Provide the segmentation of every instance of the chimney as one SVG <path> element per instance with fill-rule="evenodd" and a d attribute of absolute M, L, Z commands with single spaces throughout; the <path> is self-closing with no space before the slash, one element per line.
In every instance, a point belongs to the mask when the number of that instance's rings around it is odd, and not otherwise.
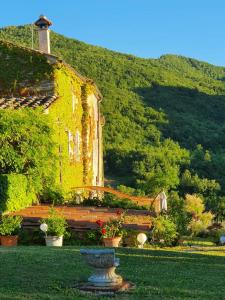
<path fill-rule="evenodd" d="M 43 52 L 47 54 L 50 54 L 50 32 L 49 28 L 52 24 L 53 23 L 49 20 L 43 15 L 41 15 L 37 21 L 36 20 L 35 24 L 38 28 L 39 42 L 39 51 Z"/>

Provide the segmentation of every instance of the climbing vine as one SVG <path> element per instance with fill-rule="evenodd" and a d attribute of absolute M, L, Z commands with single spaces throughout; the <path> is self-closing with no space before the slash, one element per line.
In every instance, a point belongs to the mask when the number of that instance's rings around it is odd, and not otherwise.
<path fill-rule="evenodd" d="M 82 86 L 81 91 L 81 98 L 83 111 L 82 122 L 82 138 L 83 158 L 83 180 L 84 184 L 87 184 L 88 170 L 88 126 L 89 119 L 88 106 L 88 88 L 87 84 L 86 84 Z"/>
<path fill-rule="evenodd" d="M 0 39 L 0 95 L 4 95 L 8 94 L 19 95 L 23 96 L 24 90 L 25 92 L 31 94 L 34 87 L 38 85 L 40 82 L 52 80 L 54 70 L 53 65 L 49 64 L 46 57 L 43 55 L 30 49 L 24 48 L 20 46 L 17 46 L 9 42 L 1 41 Z"/>

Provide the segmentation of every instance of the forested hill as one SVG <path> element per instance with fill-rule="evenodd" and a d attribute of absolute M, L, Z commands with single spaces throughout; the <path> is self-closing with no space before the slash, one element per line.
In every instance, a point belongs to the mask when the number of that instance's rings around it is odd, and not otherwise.
<path fill-rule="evenodd" d="M 180 195 L 189 192 L 196 192 L 202 194 L 206 198 L 211 200 L 225 195 L 225 68 L 215 66 L 186 57 L 170 55 L 165 55 L 157 59 L 144 59 L 129 55 L 119 53 L 71 39 L 53 32 L 51 32 L 51 43 L 52 53 L 61 57 L 82 74 L 94 79 L 103 94 L 102 110 L 106 118 L 106 124 L 104 129 L 105 147 L 106 173 L 121 178 L 123 183 L 141 190 L 148 194 L 154 194 L 162 188 L 170 190 L 178 190 Z M 0 30 L 0 39 L 9 40 L 22 45 L 31 47 L 31 30 L 29 26 L 7 27 Z M 35 32 L 35 46 L 37 49 L 37 37 Z"/>

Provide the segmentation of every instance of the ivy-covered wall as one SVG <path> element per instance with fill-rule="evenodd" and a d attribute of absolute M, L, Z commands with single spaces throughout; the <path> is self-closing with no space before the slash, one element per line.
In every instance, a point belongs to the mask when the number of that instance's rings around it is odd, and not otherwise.
<path fill-rule="evenodd" d="M 63 64 L 59 64 L 55 69 L 54 75 L 55 83 L 55 92 L 59 97 L 56 102 L 51 105 L 49 109 L 49 113 L 52 120 L 52 124 L 55 130 L 55 139 L 57 143 L 57 150 L 59 158 L 59 162 L 57 168 L 57 182 L 62 186 L 64 190 L 69 191 L 72 186 L 83 186 L 83 167 L 82 144 L 82 122 L 83 110 L 81 100 L 81 91 L 82 81 L 77 77 L 68 69 Z"/>
<path fill-rule="evenodd" d="M 94 152 L 94 147 L 96 150 L 96 141 L 98 134 L 98 100 L 94 93 L 95 91 L 92 83 L 85 82 L 68 67 L 62 63 L 58 63 L 55 67 L 54 75 L 55 87 L 55 93 L 59 97 L 57 101 L 50 106 L 49 111 L 55 131 L 55 140 L 57 141 L 58 147 L 59 163 L 57 167 L 57 182 L 62 186 L 65 191 L 70 191 L 71 187 L 76 187 L 86 185 L 95 185 L 96 181 L 99 156 L 97 151 Z M 94 161 L 93 157 L 96 152 L 96 157 Z M 95 168 L 95 175 L 93 172 Z M 94 169 L 94 164 L 96 165 Z"/>

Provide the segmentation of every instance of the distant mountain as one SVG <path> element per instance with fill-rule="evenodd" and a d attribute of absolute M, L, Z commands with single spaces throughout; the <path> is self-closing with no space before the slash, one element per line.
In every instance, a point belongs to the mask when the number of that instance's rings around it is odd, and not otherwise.
<path fill-rule="evenodd" d="M 181 194 L 183 190 L 189 191 L 182 181 L 185 173 L 188 169 L 192 177 L 197 173 L 199 178 L 216 179 L 220 184 L 223 190 L 215 192 L 219 195 L 225 194 L 225 150 L 225 68 L 181 56 L 169 55 L 162 56 L 158 59 L 144 59 L 129 55 L 119 53 L 99 47 L 91 45 L 51 32 L 51 43 L 52 53 L 61 57 L 75 68 L 82 74 L 94 79 L 103 94 L 102 111 L 106 118 L 106 124 L 104 129 L 105 147 L 106 173 L 120 179 L 120 183 L 126 184 L 143 190 L 147 193 L 154 193 L 163 187 L 170 189 L 178 189 Z M 31 47 L 31 26 L 20 26 L 18 27 L 8 27 L 0 29 L 0 39 L 9 40 L 21 45 Z M 37 34 L 35 31 L 34 40 L 34 45 L 37 49 Z M 194 184 L 192 179 L 192 191 L 200 191 L 193 188 Z"/>

